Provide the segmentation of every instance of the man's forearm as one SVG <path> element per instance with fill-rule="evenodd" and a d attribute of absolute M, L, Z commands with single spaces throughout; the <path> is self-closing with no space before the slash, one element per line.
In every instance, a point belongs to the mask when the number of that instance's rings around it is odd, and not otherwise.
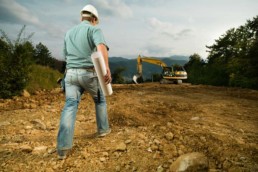
<path fill-rule="evenodd" d="M 108 54 L 107 48 L 106 45 L 102 44 L 98 44 L 100 45 L 97 45 L 97 50 L 102 53 L 102 54 L 104 58 L 105 64 L 107 69 L 109 69 Z"/>

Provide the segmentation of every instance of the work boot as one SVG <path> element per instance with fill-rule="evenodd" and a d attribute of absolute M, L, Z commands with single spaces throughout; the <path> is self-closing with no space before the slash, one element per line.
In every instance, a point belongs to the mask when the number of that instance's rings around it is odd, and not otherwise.
<path fill-rule="evenodd" d="M 68 150 L 57 150 L 58 156 L 59 161 L 60 160 L 64 160 L 67 156 Z"/>
<path fill-rule="evenodd" d="M 101 133 L 97 133 L 97 137 L 104 137 L 109 134 L 111 133 L 111 129 L 109 129 L 105 132 Z"/>

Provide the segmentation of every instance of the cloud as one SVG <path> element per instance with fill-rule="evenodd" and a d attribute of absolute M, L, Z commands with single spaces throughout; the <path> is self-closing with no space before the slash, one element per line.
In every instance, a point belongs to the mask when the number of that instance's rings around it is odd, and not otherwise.
<path fill-rule="evenodd" d="M 181 39 L 181 38 L 186 36 L 193 30 L 189 29 L 182 29 L 181 26 L 176 26 L 171 23 L 167 22 L 165 22 L 161 21 L 154 17 L 147 19 L 147 23 L 150 27 L 152 29 L 159 34 L 163 35 L 168 36 L 174 39 Z"/>
<path fill-rule="evenodd" d="M 35 16 L 25 7 L 18 3 L 14 0 L 0 0 L 0 21 L 2 21 L 8 23 L 13 23 L 28 24 L 40 25 L 39 19 Z"/>
<path fill-rule="evenodd" d="M 36 34 L 40 32 L 45 32 L 50 36 L 54 38 L 62 38 L 65 32 L 65 31 L 62 26 L 61 26 L 57 24 L 51 24 L 51 22 L 45 23 L 47 22 L 40 21 L 38 17 L 32 14 L 28 7 L 23 6 L 23 5 L 18 3 L 14 0 L 0 0 L 0 22 L 5 23 L 26 25 L 34 26 L 34 27 L 38 28 L 38 30 Z"/>
<path fill-rule="evenodd" d="M 105 16 L 109 16 L 114 17 L 112 16 L 124 18 L 129 18 L 133 16 L 133 13 L 130 7 L 126 4 L 120 0 L 108 0 L 110 1 L 104 0 L 106 1 L 100 0 L 89 0 L 89 3 L 93 5 L 97 8 L 98 12 L 105 17 Z"/>
<path fill-rule="evenodd" d="M 149 43 L 149 44 L 145 46 L 143 50 L 141 52 L 143 55 L 148 56 L 153 56 L 160 57 L 169 56 L 171 55 L 173 51 L 171 47 L 169 47 L 166 45 L 157 44 L 153 43 Z"/>

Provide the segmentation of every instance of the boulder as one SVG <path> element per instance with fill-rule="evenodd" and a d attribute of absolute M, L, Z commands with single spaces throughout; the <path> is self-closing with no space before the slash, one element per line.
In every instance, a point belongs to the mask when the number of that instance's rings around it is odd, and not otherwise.
<path fill-rule="evenodd" d="M 36 126 L 36 128 L 43 130 L 46 130 L 47 126 L 46 128 L 46 124 L 39 119 L 35 119 L 30 122 Z"/>
<path fill-rule="evenodd" d="M 125 151 L 127 147 L 125 143 L 121 143 L 117 145 L 116 150 L 117 151 Z"/>
<path fill-rule="evenodd" d="M 203 154 L 198 152 L 192 152 L 194 153 L 190 153 L 182 155 L 170 166 L 170 171 L 173 172 L 196 172 L 194 171 L 203 172 L 208 172 L 209 168 L 208 161 L 207 157 Z"/>
<path fill-rule="evenodd" d="M 25 97 L 30 97 L 30 93 L 26 90 L 23 90 L 22 96 Z"/>

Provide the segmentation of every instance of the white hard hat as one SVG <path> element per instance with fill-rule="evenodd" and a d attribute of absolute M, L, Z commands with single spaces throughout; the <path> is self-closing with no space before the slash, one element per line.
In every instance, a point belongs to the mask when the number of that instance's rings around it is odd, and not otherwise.
<path fill-rule="evenodd" d="M 83 12 L 88 12 L 92 14 L 96 17 L 97 21 L 97 23 L 99 23 L 99 19 L 98 12 L 94 6 L 89 4 L 85 6 L 84 6 L 82 10 L 81 11 L 81 15 L 82 17 L 86 17 L 90 16 L 87 14 L 83 14 Z"/>

